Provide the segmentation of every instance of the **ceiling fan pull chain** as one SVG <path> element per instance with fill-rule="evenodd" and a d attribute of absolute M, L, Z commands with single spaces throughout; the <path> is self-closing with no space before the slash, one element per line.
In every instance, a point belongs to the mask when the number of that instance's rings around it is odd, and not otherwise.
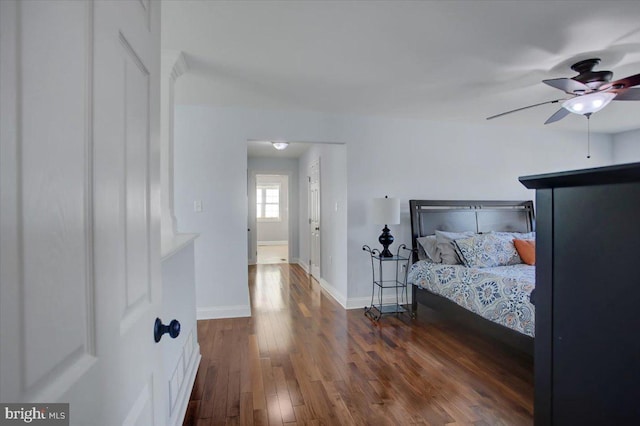
<path fill-rule="evenodd" d="M 591 114 L 585 114 L 585 115 L 587 118 L 587 126 L 588 140 L 587 159 L 589 159 L 591 158 L 590 151 L 590 118 Z"/>

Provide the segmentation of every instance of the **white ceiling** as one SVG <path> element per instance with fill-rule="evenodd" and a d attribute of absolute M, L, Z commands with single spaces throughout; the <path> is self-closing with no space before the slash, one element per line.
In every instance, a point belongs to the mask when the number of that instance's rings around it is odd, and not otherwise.
<path fill-rule="evenodd" d="M 640 73 L 640 1 L 524 1 L 444 1 L 163 1 L 162 48 L 185 52 L 191 69 L 178 82 L 175 101 L 179 104 L 206 104 L 260 108 L 299 109 L 325 112 L 484 123 L 488 125 L 542 127 L 545 120 L 559 108 L 558 104 L 541 106 L 486 122 L 487 116 L 524 106 L 563 97 L 563 92 L 540 83 L 542 79 L 575 76 L 568 66 L 577 61 L 592 57 L 603 58 L 598 70 L 612 70 L 616 79 Z M 640 128 L 640 102 L 613 102 L 591 118 L 591 131 L 613 133 Z M 557 129 L 585 130 L 586 125 L 584 117 L 573 115 L 548 126 Z"/>

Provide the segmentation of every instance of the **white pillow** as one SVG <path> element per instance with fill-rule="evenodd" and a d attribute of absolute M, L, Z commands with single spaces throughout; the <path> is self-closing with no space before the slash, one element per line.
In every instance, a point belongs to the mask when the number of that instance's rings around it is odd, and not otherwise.
<path fill-rule="evenodd" d="M 426 260 L 430 261 L 434 263 L 441 263 L 442 261 L 440 254 L 437 248 L 437 240 L 435 235 L 430 235 L 428 236 L 420 237 L 416 239 L 418 244 L 418 256 L 419 260 Z"/>
<path fill-rule="evenodd" d="M 455 238 L 456 239 L 468 238 L 476 234 L 472 231 L 458 232 L 448 232 L 436 230 L 435 232 L 437 243 L 437 248 L 440 253 L 442 263 L 454 265 L 457 264 L 462 264 L 462 260 L 456 251 L 456 247 L 454 243 Z"/>

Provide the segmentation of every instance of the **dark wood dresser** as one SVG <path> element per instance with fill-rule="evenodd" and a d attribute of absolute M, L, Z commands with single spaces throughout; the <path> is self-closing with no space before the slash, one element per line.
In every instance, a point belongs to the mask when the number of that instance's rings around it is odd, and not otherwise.
<path fill-rule="evenodd" d="M 536 190 L 536 280 L 535 303 L 536 310 L 535 363 L 535 425 L 640 425 L 640 162 L 599 168 L 523 177 L 519 179 L 525 187 Z"/>

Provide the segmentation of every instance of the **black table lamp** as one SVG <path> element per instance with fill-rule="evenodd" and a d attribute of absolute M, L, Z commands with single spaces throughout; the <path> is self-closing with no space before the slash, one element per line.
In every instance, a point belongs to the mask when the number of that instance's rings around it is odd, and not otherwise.
<path fill-rule="evenodd" d="M 385 198 L 376 198 L 373 200 L 372 219 L 375 224 L 384 225 L 382 232 L 378 240 L 383 245 L 383 250 L 381 253 L 381 257 L 391 257 L 394 255 L 389 251 L 388 247 L 393 243 L 394 239 L 388 227 L 389 224 L 394 225 L 400 224 L 400 201 L 396 198 L 389 198 L 386 195 Z"/>

